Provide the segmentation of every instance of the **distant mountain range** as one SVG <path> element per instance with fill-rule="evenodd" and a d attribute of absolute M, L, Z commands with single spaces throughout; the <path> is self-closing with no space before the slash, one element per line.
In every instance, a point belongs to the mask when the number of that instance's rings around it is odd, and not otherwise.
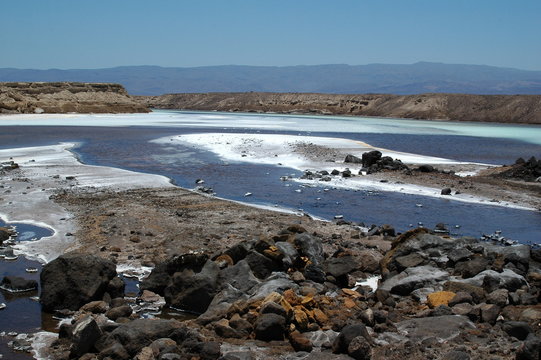
<path fill-rule="evenodd" d="M 424 62 L 408 65 L 373 64 L 369 65 L 321 65 L 274 67 L 264 66 L 241 66 L 237 65 L 178 68 L 170 68 L 155 66 L 126 66 L 102 69 L 41 70 L 5 68 L 0 69 L 0 82 L 59 81 L 98 82 L 109 82 L 122 84 L 131 95 L 158 95 L 170 93 L 243 92 L 307 92 L 345 94 L 384 93 L 401 95 L 427 93 L 504 94 L 541 94 L 541 71 L 532 71 L 477 65 L 460 65 Z"/>

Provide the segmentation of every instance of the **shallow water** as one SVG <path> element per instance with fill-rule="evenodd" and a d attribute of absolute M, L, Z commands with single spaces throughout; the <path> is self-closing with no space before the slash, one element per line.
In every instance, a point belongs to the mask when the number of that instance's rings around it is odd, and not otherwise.
<path fill-rule="evenodd" d="M 13 293 L 0 289 L 0 303 L 4 303 L 8 306 L 0 312 L 0 331 L 24 333 L 37 331 L 43 328 L 50 331 L 54 330 L 54 326 L 52 327 L 50 316 L 41 313 L 41 306 L 38 301 L 33 300 L 30 298 L 39 295 L 39 290 L 19 293 Z M 0 274 L 2 279 L 5 276 L 17 276 L 38 281 L 42 266 L 39 262 L 29 260 L 20 255 L 16 260 L 10 260 L 0 259 Z M 52 230 L 28 224 L 20 223 L 9 223 L 10 226 L 16 226 L 19 235 L 16 241 L 29 241 L 52 235 Z M 4 354 L 4 359 L 27 359 L 32 357 L 28 354 L 22 353 L 12 351 L 6 344 L 13 339 L 7 336 L 5 337 L 0 337 L 0 354 Z M 38 269 L 38 273 L 26 273 L 25 268 L 33 267 Z M 7 225 L 0 219 L 0 228 Z"/>

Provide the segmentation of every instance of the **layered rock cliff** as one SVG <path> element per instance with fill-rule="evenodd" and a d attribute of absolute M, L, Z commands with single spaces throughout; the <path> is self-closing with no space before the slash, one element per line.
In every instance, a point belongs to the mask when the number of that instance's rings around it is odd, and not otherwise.
<path fill-rule="evenodd" d="M 105 83 L 49 82 L 14 82 L 10 83 L 0 83 L 0 113 L 12 114 L 21 113 L 130 113 L 149 112 L 148 108 L 132 98 L 121 85 Z"/>
<path fill-rule="evenodd" d="M 309 113 L 335 115 L 348 115 L 443 120 L 541 124 L 541 95 L 485 95 L 443 94 L 397 95 L 375 94 L 345 95 L 305 93 L 251 93 L 194 93 L 172 94 L 157 96 L 137 97 L 142 103 L 154 108 L 169 109 L 233 111 L 246 112 Z"/>

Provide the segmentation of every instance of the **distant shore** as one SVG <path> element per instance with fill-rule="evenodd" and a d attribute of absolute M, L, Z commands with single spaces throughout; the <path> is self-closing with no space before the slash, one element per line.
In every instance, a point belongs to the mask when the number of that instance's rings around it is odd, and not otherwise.
<path fill-rule="evenodd" d="M 340 115 L 386 117 L 431 120 L 441 120 L 530 124 L 541 124 L 541 95 L 481 95 L 433 93 L 413 95 L 369 94 L 352 94 L 348 95 L 307 93 L 274 93 L 252 92 L 235 93 L 227 92 L 217 92 L 213 93 L 190 93 L 168 94 L 157 96 L 133 96 L 137 101 L 146 106 L 158 109 L 194 110 L 205 111 L 242 112 L 323 115 Z"/>

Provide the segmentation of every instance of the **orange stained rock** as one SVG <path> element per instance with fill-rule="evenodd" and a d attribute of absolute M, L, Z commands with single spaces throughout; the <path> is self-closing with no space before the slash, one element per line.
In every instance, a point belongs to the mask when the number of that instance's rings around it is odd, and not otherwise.
<path fill-rule="evenodd" d="M 289 290 L 284 291 L 283 296 L 286 301 L 293 305 L 296 305 L 300 303 L 300 299 L 299 298 L 292 289 L 287 289 Z"/>
<path fill-rule="evenodd" d="M 279 304 L 282 301 L 283 297 L 283 296 L 276 292 L 271 292 L 270 294 L 266 296 L 264 300 L 263 299 L 262 304 L 265 304 L 269 302 L 274 302 Z"/>
<path fill-rule="evenodd" d="M 300 330 L 306 330 L 309 322 L 308 317 L 305 312 L 295 307 L 294 312 L 294 318 L 295 322 Z"/>
<path fill-rule="evenodd" d="M 320 325 L 322 325 L 328 322 L 329 319 L 327 315 L 321 310 L 317 308 L 314 308 L 312 312 L 315 319 Z"/>
<path fill-rule="evenodd" d="M 314 299 L 312 295 L 309 295 L 302 298 L 300 303 L 302 304 L 300 305 L 306 306 L 313 305 L 315 303 Z"/>
<path fill-rule="evenodd" d="M 361 297 L 361 294 L 356 291 L 347 288 L 343 288 L 341 289 L 344 294 L 350 296 L 354 298 L 358 298 Z"/>
<path fill-rule="evenodd" d="M 454 292 L 446 291 L 438 291 L 440 292 L 435 292 L 428 295 L 427 298 L 427 303 L 430 308 L 434 308 L 439 306 L 442 305 L 448 305 L 449 301 L 456 295 Z"/>
<path fill-rule="evenodd" d="M 345 298 L 344 301 L 344 306 L 349 309 L 356 307 L 356 304 L 354 300 L 350 298 Z"/>
<path fill-rule="evenodd" d="M 282 297 L 282 300 L 277 304 L 280 304 L 286 311 L 286 312 L 289 317 L 292 316 L 294 310 L 290 303 Z"/>
<path fill-rule="evenodd" d="M 215 261 L 217 263 L 224 262 L 228 264 L 228 266 L 232 266 L 234 262 L 233 263 L 233 259 L 230 256 L 226 254 L 221 254 L 223 255 L 218 256 Z"/>

